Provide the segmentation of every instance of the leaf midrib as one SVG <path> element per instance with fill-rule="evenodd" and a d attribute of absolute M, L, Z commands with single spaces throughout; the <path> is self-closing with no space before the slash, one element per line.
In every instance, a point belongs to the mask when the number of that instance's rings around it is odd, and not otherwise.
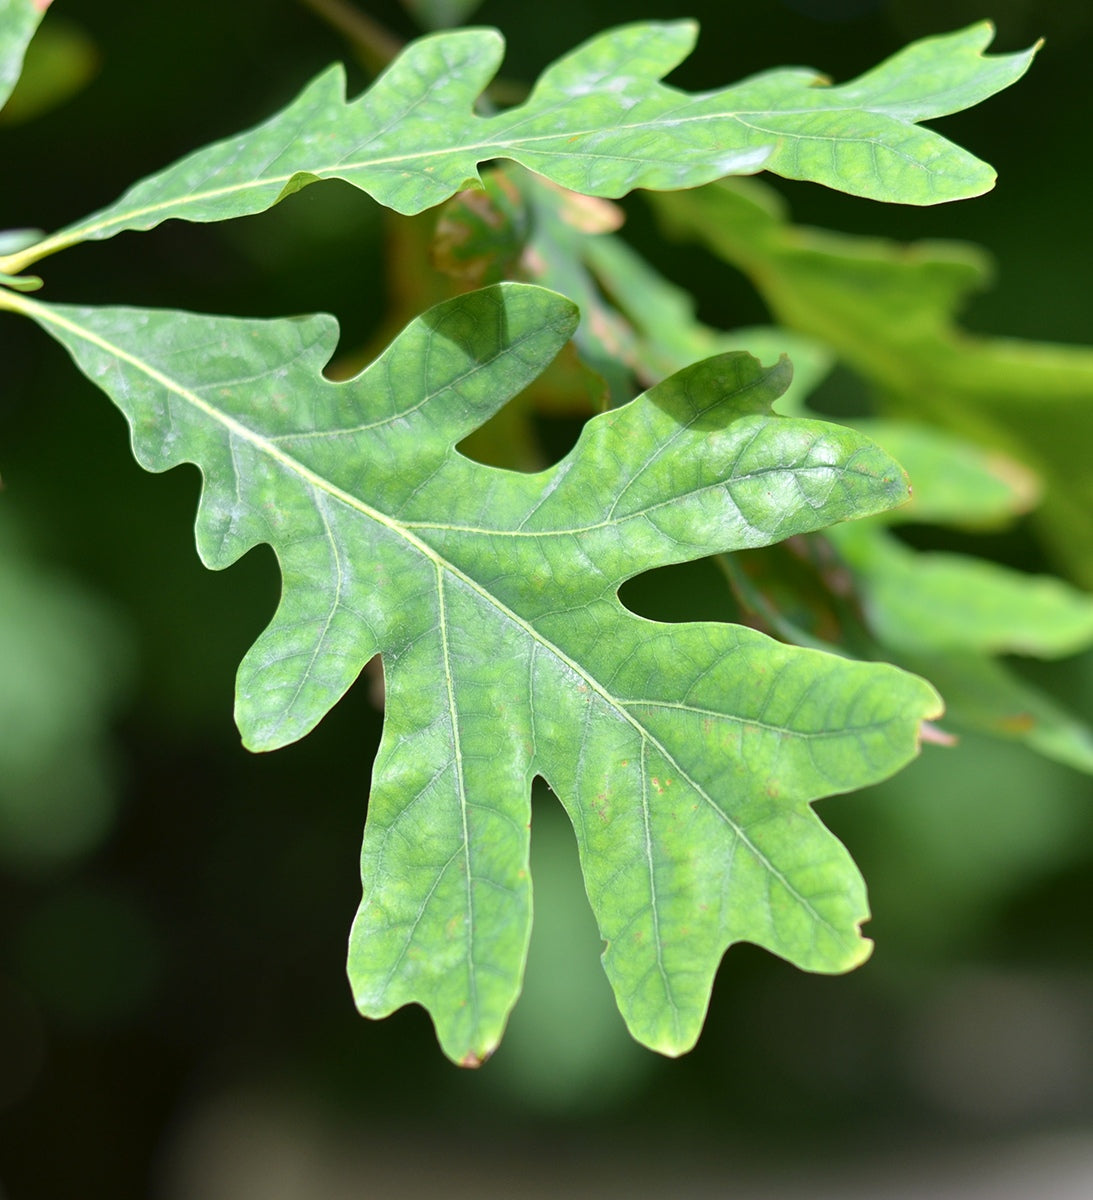
<path fill-rule="evenodd" d="M 694 123 L 728 119 L 765 136 L 786 137 L 785 130 L 766 130 L 745 118 L 809 116 L 850 111 L 881 115 L 909 127 L 917 125 L 917 121 L 890 113 L 882 106 L 874 109 L 867 105 L 846 103 L 802 108 L 765 108 L 729 110 L 656 120 L 549 133 L 491 140 L 481 139 L 459 145 L 313 167 L 300 166 L 287 173 L 262 176 L 239 183 L 194 192 L 112 215 L 109 220 L 67 227 L 31 249 L 36 259 L 72 243 L 95 238 L 102 231 L 169 210 L 178 210 L 213 199 L 287 183 L 300 173 L 322 179 L 339 177 L 341 173 L 468 154 L 481 154 L 484 158 L 499 157 L 497 151 L 510 151 L 506 156 L 520 162 L 519 152 L 540 142 L 655 129 L 668 122 L 673 127 Z M 674 163 L 676 159 L 605 153 L 580 149 L 581 159 L 654 163 L 659 162 Z M 794 133 L 789 136 L 806 140 L 854 141 L 875 144 L 872 138 L 829 137 L 819 134 Z M 567 157 L 575 154 L 575 150 L 567 150 Z M 224 144 L 239 140 L 231 137 Z M 756 148 L 742 145 L 741 150 Z"/>
<path fill-rule="evenodd" d="M 359 498 L 347 493 L 271 443 L 268 439 L 207 402 L 202 397 L 153 366 L 43 304 L 16 293 L 3 296 L 9 307 L 22 311 L 36 321 L 54 324 L 136 369 L 234 435 L 252 446 L 313 487 L 379 524 L 415 548 L 440 571 L 446 571 L 493 606 L 501 616 L 517 625 L 528 637 L 584 681 L 624 721 L 631 726 L 640 739 L 654 749 L 732 831 L 755 859 L 819 923 L 840 937 L 842 932 L 804 897 L 747 834 L 650 730 L 645 726 L 589 672 L 500 599 L 400 523 Z M 723 718 L 750 725 L 754 723 L 722 713 Z"/>

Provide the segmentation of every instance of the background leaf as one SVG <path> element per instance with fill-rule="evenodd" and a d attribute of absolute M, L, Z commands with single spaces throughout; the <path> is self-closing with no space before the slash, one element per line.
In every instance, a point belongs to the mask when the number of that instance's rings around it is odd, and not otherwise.
<path fill-rule="evenodd" d="M 831 533 L 844 558 L 867 579 L 867 603 L 871 626 L 884 643 L 898 650 L 931 650 L 942 653 L 977 650 L 989 653 L 1014 653 L 1050 657 L 1075 653 L 1093 643 L 1093 598 L 1052 576 L 1034 576 L 966 555 L 937 552 L 915 552 L 873 527 L 862 532 L 838 530 Z"/>

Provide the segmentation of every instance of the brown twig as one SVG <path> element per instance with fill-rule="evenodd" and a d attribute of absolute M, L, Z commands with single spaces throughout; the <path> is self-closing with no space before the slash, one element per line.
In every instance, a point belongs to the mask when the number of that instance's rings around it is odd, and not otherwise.
<path fill-rule="evenodd" d="M 333 27 L 346 36 L 356 47 L 366 68 L 374 74 L 378 74 L 398 55 L 405 43 L 373 18 L 364 13 L 348 0 L 299 0 Z"/>

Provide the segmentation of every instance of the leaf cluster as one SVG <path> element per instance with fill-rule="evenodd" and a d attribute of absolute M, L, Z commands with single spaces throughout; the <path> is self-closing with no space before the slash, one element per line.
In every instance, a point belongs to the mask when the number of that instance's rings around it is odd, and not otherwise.
<path fill-rule="evenodd" d="M 413 1001 L 430 1010 L 445 1054 L 469 1066 L 493 1053 L 520 990 L 532 919 L 529 837 L 531 781 L 544 778 L 570 815 L 615 997 L 634 1037 L 668 1055 L 695 1044 L 722 954 L 737 941 L 756 943 L 810 971 L 844 972 L 868 956 L 866 889 L 849 853 L 812 813 L 812 801 L 886 778 L 911 759 L 941 713 L 938 684 L 954 720 L 1012 737 L 1085 770 L 1093 769 L 1093 739 L 1083 724 L 1006 669 L 999 654 L 1064 655 L 1093 642 L 1093 604 L 1061 580 L 1032 580 L 974 558 L 918 554 L 892 535 L 898 520 L 992 525 L 1039 504 L 1043 527 L 1087 579 L 1086 532 L 1068 538 L 1070 514 L 1091 507 L 1034 394 L 1063 422 L 1084 393 L 1088 352 L 975 341 L 951 327 L 953 309 L 979 268 L 966 249 L 898 247 L 796 229 L 763 188 L 716 182 L 764 170 L 877 200 L 927 205 L 975 196 L 993 186 L 992 168 L 921 124 L 980 102 L 1021 77 L 1035 52 L 986 56 L 987 24 L 916 43 L 852 82 L 833 86 L 813 70 L 777 69 L 711 92 L 690 95 L 660 82 L 693 48 L 694 24 L 641 22 L 603 33 L 546 68 L 524 102 L 499 110 L 481 103 L 504 52 L 496 30 L 439 32 L 409 44 L 358 99 L 347 101 L 342 68 L 331 67 L 260 127 L 201 149 L 132 186 L 116 202 L 49 235 L 12 230 L 0 245 L 0 309 L 38 324 L 127 417 L 136 460 L 153 472 L 191 461 L 204 477 L 195 538 L 204 565 L 224 569 L 260 543 L 274 548 L 282 579 L 281 604 L 239 667 L 235 717 L 250 749 L 271 750 L 307 735 L 379 654 L 386 700 L 361 859 L 363 898 L 351 931 L 349 975 L 359 1010 L 377 1017 Z M 212 223 L 260 213 L 314 182 L 343 179 L 398 216 L 391 338 L 362 368 L 330 372 L 339 330 L 328 316 L 258 321 L 176 311 L 42 302 L 28 268 L 69 247 L 177 219 Z M 647 189 L 669 235 L 695 238 L 754 281 L 778 325 L 726 332 L 700 324 L 686 295 L 632 251 L 612 198 Z M 666 624 L 630 612 L 619 591 L 643 572 L 712 555 L 726 578 L 725 621 Z M 806 410 L 807 397 L 837 357 L 872 384 L 888 420 L 837 425 Z M 31 0 L 0 0 L 0 102 L 8 96 L 43 10 Z M 545 408 L 588 416 L 575 447 L 557 463 L 542 462 L 530 415 Z M 467 6 L 421 5 L 441 25 Z"/>

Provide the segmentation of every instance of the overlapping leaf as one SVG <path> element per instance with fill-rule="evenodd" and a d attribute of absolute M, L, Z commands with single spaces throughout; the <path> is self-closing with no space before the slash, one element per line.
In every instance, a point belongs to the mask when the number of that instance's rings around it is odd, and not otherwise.
<path fill-rule="evenodd" d="M 754 183 L 715 187 L 655 201 L 675 230 L 705 240 L 718 254 L 749 273 L 778 317 L 793 329 L 821 340 L 877 387 L 881 399 L 903 413 L 924 416 L 942 428 L 893 421 L 863 425 L 910 469 L 916 500 L 884 519 L 932 521 L 973 528 L 999 524 L 1036 505 L 1034 515 L 1051 546 L 1086 584 L 1093 580 L 1093 494 L 1086 462 L 1093 403 L 1093 355 L 1088 348 L 974 337 L 956 327 L 953 316 L 968 291 L 981 285 L 986 265 L 973 246 L 939 243 L 911 246 L 793 227 L 775 197 Z M 989 656 L 1000 652 L 1052 656 L 1077 651 L 1093 641 L 1093 599 L 1060 581 L 1031 577 L 962 556 L 911 556 L 879 529 L 836 530 L 836 542 L 853 564 L 882 653 L 938 683 L 953 722 L 1014 739 L 1083 771 L 1093 771 L 1093 729 Z"/>
<path fill-rule="evenodd" d="M 574 450 L 553 469 L 527 476 L 471 463 L 453 447 L 541 369 L 572 333 L 576 315 L 569 301 L 536 287 L 500 284 L 441 305 L 411 324 L 366 372 L 341 385 L 320 376 L 337 334 L 332 318 L 259 322 L 141 310 L 46 306 L 13 294 L 4 302 L 41 323 L 128 415 L 138 460 L 153 471 L 195 460 L 206 479 L 197 522 L 198 549 L 208 566 L 225 567 L 258 542 L 273 544 L 285 580 L 281 606 L 239 669 L 237 716 L 249 746 L 269 749 L 303 735 L 335 703 L 369 657 L 382 650 L 388 701 L 362 856 L 364 897 L 352 934 L 350 972 L 360 1010 L 378 1016 L 414 1000 L 431 1010 L 446 1053 L 473 1064 L 493 1050 L 519 989 L 531 913 L 528 849 L 529 783 L 542 774 L 564 802 L 576 829 L 587 890 L 606 944 L 605 965 L 631 1032 L 655 1049 L 678 1054 L 696 1039 L 720 956 L 731 943 L 748 939 L 815 971 L 847 970 L 868 953 L 858 927 L 867 914 L 862 882 L 844 849 L 810 813 L 809 800 L 885 777 L 914 754 L 920 721 L 938 709 L 930 686 L 896 669 L 780 645 L 751 630 L 720 624 L 662 625 L 633 616 L 616 598 L 624 579 L 654 566 L 769 541 L 900 502 L 907 488 L 897 463 L 859 434 L 817 422 L 773 417 L 769 407 L 789 376 L 785 362 L 767 370 L 747 355 L 729 354 L 689 367 L 625 406 L 590 420 Z"/>
<path fill-rule="evenodd" d="M 285 110 L 254 130 L 203 149 L 131 188 L 118 202 L 16 256 L 0 261 L 0 270 L 13 275 L 40 258 L 78 242 L 106 238 L 127 229 L 150 229 L 164 220 L 217 221 L 262 211 L 308 184 L 327 177 L 345 180 L 405 215 L 435 206 L 475 179 L 482 161 L 507 157 L 576 192 L 618 197 L 635 188 L 688 188 L 721 177 L 766 169 L 876 199 L 927 205 L 977 195 L 993 186 L 994 174 L 987 164 L 916 123 L 976 104 L 1022 76 L 1035 52 L 983 57 L 993 32 L 987 23 L 914 44 L 850 84 L 831 88 L 811 69 L 773 70 L 718 91 L 690 95 L 658 82 L 692 50 L 697 27 L 686 21 L 626 25 L 592 39 L 545 70 L 525 104 L 494 115 L 476 116 L 474 106 L 500 64 L 504 43 L 496 30 L 472 29 L 430 35 L 409 45 L 367 92 L 348 104 L 340 65 L 321 73 Z"/>
<path fill-rule="evenodd" d="M 725 332 L 705 325 L 696 318 L 694 300 L 651 267 L 616 233 L 624 219 L 621 209 L 609 201 L 566 191 L 512 165 L 487 171 L 481 188 L 464 190 L 438 211 L 431 264 L 450 277 L 448 290 L 439 296 L 434 285 L 441 281 L 421 248 L 421 240 L 429 236 L 430 224 L 418 225 L 405 241 L 392 236 L 389 249 L 399 302 L 408 314 L 419 310 L 425 297 L 434 302 L 451 294 L 450 281 L 478 283 L 515 278 L 537 283 L 569 296 L 581 309 L 581 320 L 572 340 L 582 362 L 599 376 L 600 387 L 572 382 L 569 410 L 588 413 L 607 403 L 621 403 L 633 394 L 635 380 L 646 387 L 691 363 L 731 349 L 746 350 L 766 362 L 788 353 L 793 364 L 793 380 L 779 402 L 779 412 L 791 412 L 828 369 L 832 355 L 814 340 L 773 327 Z"/>
<path fill-rule="evenodd" d="M 950 722 L 1022 742 L 1082 770 L 1093 770 L 1093 731 L 990 656 L 1009 652 L 1049 657 L 1076 652 L 1093 642 L 1093 600 L 1058 580 L 1025 575 L 965 555 L 917 555 L 888 536 L 878 522 L 932 522 L 974 529 L 1002 526 L 1040 501 L 1037 476 L 1011 457 L 932 427 L 902 421 L 855 421 L 907 468 L 915 485 L 913 502 L 867 521 L 831 531 L 841 554 L 829 564 L 817 562 L 803 572 L 799 554 L 718 559 L 737 603 L 749 619 L 793 644 L 841 648 L 856 656 L 894 660 L 943 686 Z M 515 178 L 535 217 L 511 216 L 495 205 L 483 219 L 484 242 L 477 249 L 490 260 L 488 239 L 503 247 L 505 220 L 532 228 L 521 265 L 538 279 L 580 296 L 586 317 L 575 339 L 586 361 L 596 365 L 605 357 L 651 381 L 697 357 L 738 347 L 768 359 L 788 350 L 795 365 L 793 388 L 779 400 L 779 411 L 806 415 L 804 400 L 829 367 L 833 353 L 820 341 L 780 327 L 720 333 L 696 321 L 693 302 L 614 236 L 564 217 L 565 198 L 531 178 Z M 873 325 L 900 329 L 907 305 L 902 288 L 880 289 L 873 279 Z M 860 270 L 874 244 L 844 237 L 846 258 L 858 246 L 852 265 Z M 846 563 L 852 565 L 861 612 L 844 600 Z M 786 234 L 786 246 L 797 248 L 823 236 L 812 232 Z M 728 221 L 732 210 L 725 206 L 720 238 L 746 240 Z M 469 251 L 472 244 L 465 212 L 457 229 Z"/>

